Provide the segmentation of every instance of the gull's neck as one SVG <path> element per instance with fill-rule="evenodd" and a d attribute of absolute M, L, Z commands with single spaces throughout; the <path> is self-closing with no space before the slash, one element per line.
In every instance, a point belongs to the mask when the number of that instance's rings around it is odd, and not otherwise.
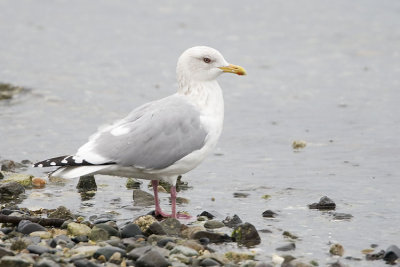
<path fill-rule="evenodd" d="M 218 113 L 223 115 L 224 104 L 222 91 L 217 81 L 215 79 L 210 81 L 192 82 L 185 84 L 179 84 L 179 88 L 177 93 L 183 95 L 188 98 L 191 103 L 197 106 L 201 110 L 206 113 L 214 113 L 216 116 Z"/>

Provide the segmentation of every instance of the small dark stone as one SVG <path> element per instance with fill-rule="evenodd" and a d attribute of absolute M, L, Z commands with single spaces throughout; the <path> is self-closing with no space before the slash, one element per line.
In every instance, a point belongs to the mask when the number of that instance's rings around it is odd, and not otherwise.
<path fill-rule="evenodd" d="M 174 239 L 170 238 L 164 238 L 162 239 L 157 242 L 157 246 L 162 247 L 164 247 L 167 243 L 171 242 L 173 243 L 175 242 Z"/>
<path fill-rule="evenodd" d="M 4 177 L 3 173 L 1 171 L 0 173 L 0 179 L 3 179 Z"/>
<path fill-rule="evenodd" d="M 40 255 L 44 253 L 52 253 L 56 252 L 46 247 L 38 245 L 29 245 L 28 244 L 27 249 L 30 253 L 38 254 Z"/>
<path fill-rule="evenodd" d="M 277 251 L 287 251 L 294 250 L 296 247 L 295 243 L 289 243 L 289 244 L 276 248 Z"/>
<path fill-rule="evenodd" d="M 201 238 L 198 240 L 201 245 L 205 246 L 209 244 L 210 243 L 210 239 L 206 237 L 202 237 L 204 238 Z"/>
<path fill-rule="evenodd" d="M 332 213 L 333 219 L 336 220 L 350 220 L 353 216 L 351 214 L 341 213 Z"/>
<path fill-rule="evenodd" d="M 109 235 L 110 236 L 115 236 L 119 237 L 120 235 L 119 231 L 113 227 L 105 223 L 100 223 L 102 224 L 97 224 L 93 227 L 95 227 L 105 230 Z"/>
<path fill-rule="evenodd" d="M 17 227 L 17 231 L 22 233 L 26 235 L 36 231 L 45 231 L 46 229 L 42 226 L 40 224 L 34 223 L 28 220 L 21 220 L 18 225 Z"/>
<path fill-rule="evenodd" d="M 263 212 L 262 215 L 263 217 L 270 218 L 275 218 L 276 215 L 278 215 L 274 212 L 270 210 L 267 210 Z"/>
<path fill-rule="evenodd" d="M 71 239 L 73 242 L 78 243 L 83 242 L 85 243 L 89 241 L 88 236 L 80 235 L 81 236 L 76 236 Z"/>
<path fill-rule="evenodd" d="M 387 261 L 385 262 L 391 264 L 395 262 L 400 256 L 400 250 L 396 245 L 392 245 L 387 248 L 385 253 L 383 257 L 383 260 Z"/>
<path fill-rule="evenodd" d="M 150 251 L 146 253 L 137 259 L 136 264 L 135 262 L 135 267 L 167 267 L 170 265 L 168 261 L 157 251 L 153 250 L 150 250 Z"/>
<path fill-rule="evenodd" d="M 318 203 L 308 204 L 310 205 L 308 205 L 310 209 L 327 210 L 334 210 L 336 207 L 336 205 L 333 200 L 332 200 L 326 196 L 323 196 Z"/>
<path fill-rule="evenodd" d="M 230 242 L 233 240 L 228 235 L 220 233 L 217 233 L 205 231 L 198 231 L 193 235 L 193 239 L 195 239 L 199 240 L 203 238 L 207 238 L 211 243 L 217 243 Z"/>
<path fill-rule="evenodd" d="M 122 254 L 120 255 L 124 257 L 126 254 L 125 250 L 122 249 L 117 247 L 109 246 L 108 247 L 104 247 L 100 248 L 94 253 L 93 257 L 97 259 L 100 255 L 103 255 L 108 261 L 112 255 L 116 252 L 118 252 Z"/>
<path fill-rule="evenodd" d="M 260 230 L 259 231 L 259 232 L 264 233 L 272 233 L 272 231 L 268 229 L 262 229 Z"/>
<path fill-rule="evenodd" d="M 242 221 L 239 217 L 239 216 L 235 214 L 233 217 L 227 216 L 229 217 L 227 217 L 222 221 L 225 225 L 226 226 L 232 228 L 236 227 L 237 226 L 242 223 Z"/>
<path fill-rule="evenodd" d="M 181 224 L 179 221 L 179 220 L 172 218 L 168 218 L 160 223 L 161 226 L 167 235 L 174 236 L 176 236 L 180 234 L 181 230 Z"/>
<path fill-rule="evenodd" d="M 0 197 L 3 198 L 14 198 L 25 192 L 25 190 L 23 186 L 16 182 L 12 182 L 8 183 L 0 185 Z"/>
<path fill-rule="evenodd" d="M 152 246 L 143 246 L 141 247 L 135 248 L 132 250 L 127 254 L 127 258 L 131 259 L 135 261 L 140 257 L 151 250 L 152 248 Z"/>
<path fill-rule="evenodd" d="M 100 265 L 86 259 L 80 259 L 78 260 L 77 260 L 73 262 L 75 266 L 76 267 L 101 267 L 104 265 Z"/>
<path fill-rule="evenodd" d="M 357 261 L 361 261 L 363 259 L 350 256 L 348 256 L 344 258 L 347 260 Z"/>
<path fill-rule="evenodd" d="M 336 261 L 336 262 L 330 264 L 329 267 L 346 267 L 346 265 L 343 265 L 340 261 Z"/>
<path fill-rule="evenodd" d="M 5 256 L 14 256 L 14 253 L 10 250 L 6 248 L 2 247 L 0 247 L 0 258 L 4 257 Z"/>
<path fill-rule="evenodd" d="M 14 212 L 14 210 L 7 208 L 3 208 L 5 209 L 2 209 L 0 213 L 5 215 L 9 215 Z"/>
<path fill-rule="evenodd" d="M 34 262 L 32 258 L 28 257 L 24 257 L 24 258 L 18 255 L 16 256 L 5 256 L 1 259 L 0 266 L 1 267 L 31 267 L 33 262 Z"/>
<path fill-rule="evenodd" d="M 282 234 L 283 236 L 291 239 L 298 239 L 298 236 L 297 236 L 293 234 L 288 231 L 284 231 Z"/>
<path fill-rule="evenodd" d="M 128 224 L 122 228 L 121 233 L 121 237 L 124 238 L 134 237 L 138 235 L 143 235 L 143 234 L 139 226 L 135 224 L 131 223 Z"/>
<path fill-rule="evenodd" d="M 221 264 L 215 260 L 211 258 L 206 258 L 202 260 L 200 264 L 200 266 L 205 266 L 203 267 L 210 266 L 221 266 Z"/>
<path fill-rule="evenodd" d="M 97 190 L 97 185 L 95 180 L 94 175 L 89 175 L 87 176 L 81 176 L 78 183 L 76 187 L 78 190 L 78 192 L 95 191 Z"/>
<path fill-rule="evenodd" d="M 261 243 L 261 239 L 256 229 L 252 224 L 248 223 L 244 223 L 244 224 L 237 226 L 232 233 L 232 237 L 233 241 L 239 243 L 237 244 L 243 245 L 247 247 L 249 247 L 257 245 Z"/>
<path fill-rule="evenodd" d="M 234 192 L 233 195 L 234 198 L 247 198 L 250 194 L 248 193 Z"/>
<path fill-rule="evenodd" d="M 16 170 L 17 169 L 25 167 L 24 164 L 19 163 L 11 160 L 2 160 L 1 162 L 0 160 L 1 167 L 1 171 L 8 171 L 12 172 Z"/>
<path fill-rule="evenodd" d="M 8 234 L 14 230 L 11 228 L 0 228 L 0 231 L 7 235 Z"/>
<path fill-rule="evenodd" d="M 216 217 L 212 214 L 206 211 L 203 211 L 202 213 L 198 215 L 198 217 L 201 216 L 205 216 L 209 219 L 212 219 Z"/>
<path fill-rule="evenodd" d="M 163 228 L 161 224 L 157 222 L 153 222 L 146 231 L 145 235 L 150 236 L 151 234 L 160 235 L 166 235 L 166 233 Z"/>
<path fill-rule="evenodd" d="M 145 191 L 138 189 L 134 189 L 133 191 L 133 195 L 134 205 L 141 206 L 152 206 L 154 203 L 154 196 L 151 194 Z"/>

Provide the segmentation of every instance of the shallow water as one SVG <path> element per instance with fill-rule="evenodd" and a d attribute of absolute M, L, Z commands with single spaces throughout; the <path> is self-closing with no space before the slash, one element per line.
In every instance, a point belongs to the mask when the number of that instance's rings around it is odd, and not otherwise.
<path fill-rule="evenodd" d="M 223 217 L 234 214 L 262 229 L 272 229 L 272 234 L 262 234 L 262 244 L 256 248 L 261 259 L 271 257 L 277 247 L 285 243 L 281 230 L 288 230 L 300 237 L 295 251 L 286 253 L 323 263 L 335 261 L 329 254 L 329 243 L 341 243 L 345 249 L 345 256 L 362 257 L 361 251 L 374 243 L 379 245 L 378 251 L 399 242 L 400 201 L 399 190 L 400 107 L 400 3 L 396 1 L 307 1 L 257 1 L 244 3 L 240 1 L 203 1 L 198 3 L 175 1 L 164 3 L 117 1 L 80 1 L 73 4 L 68 1 L 0 1 L 0 81 L 31 89 L 10 100 L 0 102 L 0 158 L 34 161 L 75 152 L 100 125 L 118 119 L 140 104 L 171 94 L 176 89 L 175 72 L 176 60 L 182 51 L 191 46 L 205 44 L 219 49 L 228 61 L 245 67 L 249 75 L 245 77 L 225 75 L 219 79 L 224 92 L 226 110 L 224 131 L 215 154 L 184 178 L 193 188 L 178 195 L 191 199 L 190 204 L 178 207 L 195 215 L 204 210 L 217 211 Z M 84 215 L 99 215 L 110 214 L 121 221 L 129 220 L 152 209 L 133 206 L 131 190 L 125 190 L 125 178 L 98 176 L 99 189 L 93 199 L 82 201 L 75 188 L 77 179 L 62 185 L 50 184 L 44 189 L 27 191 L 28 197 L 20 206 L 51 208 L 63 205 Z M 318 201 L 325 194 L 337 203 L 337 211 L 354 215 L 350 221 L 336 221 L 328 214 L 306 208 L 308 204 Z M 290 145 L 295 140 L 306 140 L 307 146 L 296 153 Z M 361 262 L 341 260 L 352 266 L 376 266 L 384 262 Z M 267 209 L 275 210 L 279 216 L 274 220 L 262 218 L 261 213 Z M 233 198 L 234 191 L 250 193 L 248 198 Z M 43 176 L 42 170 L 28 169 L 29 173 Z M 162 200 L 165 210 L 169 208 L 166 194 Z M 264 194 L 272 195 L 269 200 L 261 199 Z"/>

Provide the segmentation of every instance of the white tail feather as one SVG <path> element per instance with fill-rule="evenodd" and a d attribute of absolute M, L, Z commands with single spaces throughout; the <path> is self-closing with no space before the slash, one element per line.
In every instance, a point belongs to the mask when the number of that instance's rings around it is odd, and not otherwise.
<path fill-rule="evenodd" d="M 63 167 L 58 169 L 54 172 L 49 175 L 52 177 L 59 177 L 67 179 L 75 178 L 78 177 L 94 173 L 101 170 L 109 167 L 109 165 L 99 165 L 95 166 L 88 166 L 68 167 Z"/>

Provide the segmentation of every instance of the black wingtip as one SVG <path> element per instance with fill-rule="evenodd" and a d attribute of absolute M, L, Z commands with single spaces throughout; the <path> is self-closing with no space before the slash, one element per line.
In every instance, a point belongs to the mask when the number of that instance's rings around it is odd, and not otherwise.
<path fill-rule="evenodd" d="M 115 164 L 115 162 L 108 162 L 100 164 L 93 164 L 85 160 L 77 160 L 74 156 L 68 155 L 64 156 L 62 156 L 48 159 L 43 161 L 38 162 L 33 165 L 33 167 L 54 167 L 59 166 L 57 167 L 70 166 L 79 166 L 98 165 L 106 165 Z"/>

